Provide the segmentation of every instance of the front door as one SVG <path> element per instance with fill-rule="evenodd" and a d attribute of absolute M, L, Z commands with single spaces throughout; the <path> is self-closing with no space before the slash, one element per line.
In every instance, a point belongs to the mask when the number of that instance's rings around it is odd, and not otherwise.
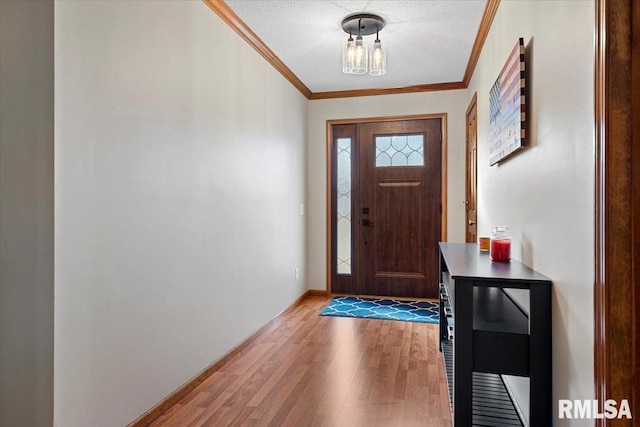
<path fill-rule="evenodd" d="M 441 152 L 442 148 L 441 119 L 433 119 L 362 123 L 351 125 L 335 125 L 333 129 L 334 145 L 334 185 L 333 246 L 332 291 L 338 293 L 409 297 L 437 297 L 438 261 L 437 244 L 441 235 Z"/>

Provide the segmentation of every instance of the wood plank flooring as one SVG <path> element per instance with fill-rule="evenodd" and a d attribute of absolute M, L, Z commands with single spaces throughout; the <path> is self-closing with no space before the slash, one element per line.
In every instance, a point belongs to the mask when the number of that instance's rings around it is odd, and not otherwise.
<path fill-rule="evenodd" d="M 442 357 L 438 350 L 438 325 L 383 320 L 322 317 L 318 315 L 329 301 L 329 297 L 310 297 L 285 314 L 267 331 L 151 424 L 156 427 L 173 426 L 435 426 L 451 426 L 449 401 Z"/>

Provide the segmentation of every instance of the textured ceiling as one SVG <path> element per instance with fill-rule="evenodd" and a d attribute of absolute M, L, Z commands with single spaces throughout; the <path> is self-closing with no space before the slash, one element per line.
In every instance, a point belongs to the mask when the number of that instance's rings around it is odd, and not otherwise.
<path fill-rule="evenodd" d="M 443 0 L 401 1 L 383 0 L 361 1 L 289 0 L 225 0 L 227 4 L 262 40 L 299 79 L 313 92 L 379 88 L 380 89 L 449 82 L 462 81 L 487 0 Z M 348 37 L 341 27 L 342 18 L 354 12 L 371 12 L 381 15 L 388 23 L 380 33 L 381 42 L 387 45 L 387 75 L 379 77 L 364 75 L 346 75 L 341 72 L 342 46 Z M 375 35 L 363 37 L 368 45 L 374 42 Z"/>

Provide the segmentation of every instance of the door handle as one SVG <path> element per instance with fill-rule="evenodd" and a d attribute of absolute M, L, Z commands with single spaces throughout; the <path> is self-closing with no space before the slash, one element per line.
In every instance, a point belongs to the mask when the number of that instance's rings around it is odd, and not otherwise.
<path fill-rule="evenodd" d="M 373 222 L 368 219 L 363 219 L 362 221 L 362 225 L 367 226 L 373 226 L 374 224 L 374 222 Z"/>
<path fill-rule="evenodd" d="M 468 225 L 475 225 L 476 223 L 476 221 L 470 220 L 468 221 Z"/>

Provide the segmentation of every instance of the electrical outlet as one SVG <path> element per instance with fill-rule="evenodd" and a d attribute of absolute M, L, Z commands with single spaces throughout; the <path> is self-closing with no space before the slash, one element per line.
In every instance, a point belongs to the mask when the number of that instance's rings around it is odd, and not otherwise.
<path fill-rule="evenodd" d="M 300 203 L 299 208 L 299 214 L 300 216 L 304 216 L 304 203 Z"/>
<path fill-rule="evenodd" d="M 295 279 L 296 281 L 299 280 L 299 268 L 295 268 Z"/>

